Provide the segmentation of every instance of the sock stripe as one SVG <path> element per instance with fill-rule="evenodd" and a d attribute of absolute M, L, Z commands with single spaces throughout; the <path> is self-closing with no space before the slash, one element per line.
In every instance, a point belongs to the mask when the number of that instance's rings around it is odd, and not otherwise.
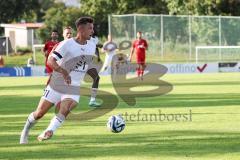
<path fill-rule="evenodd" d="M 56 119 L 61 123 L 62 123 L 62 119 L 61 121 L 57 116 Z"/>

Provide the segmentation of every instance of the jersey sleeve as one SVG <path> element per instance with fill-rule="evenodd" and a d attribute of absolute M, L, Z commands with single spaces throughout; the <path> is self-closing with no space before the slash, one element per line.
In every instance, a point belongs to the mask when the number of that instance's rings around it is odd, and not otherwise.
<path fill-rule="evenodd" d="M 60 42 L 58 46 L 54 49 L 51 55 L 53 57 L 58 61 L 59 60 L 65 57 L 67 53 L 67 49 L 65 48 L 67 48 L 67 44 L 66 41 L 61 41 L 63 42 Z"/>

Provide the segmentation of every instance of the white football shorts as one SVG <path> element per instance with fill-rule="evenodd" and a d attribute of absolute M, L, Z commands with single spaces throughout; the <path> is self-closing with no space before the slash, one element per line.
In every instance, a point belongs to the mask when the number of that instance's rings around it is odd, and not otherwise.
<path fill-rule="evenodd" d="M 55 104 L 56 107 L 58 103 L 63 100 L 67 98 L 68 98 L 72 99 L 78 103 L 79 103 L 80 95 L 73 95 L 60 93 L 54 90 L 48 85 L 44 90 L 44 92 L 42 98 L 43 98 L 48 101 L 54 104 Z"/>

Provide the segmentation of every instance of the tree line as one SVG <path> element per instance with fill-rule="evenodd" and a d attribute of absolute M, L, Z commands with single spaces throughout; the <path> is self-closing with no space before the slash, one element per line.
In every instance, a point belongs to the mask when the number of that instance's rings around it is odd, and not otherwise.
<path fill-rule="evenodd" d="M 149 1 L 143 0 L 80 0 L 80 8 L 72 7 L 67 7 L 62 3 L 57 3 L 53 0 L 2 0 L 0 3 L 0 23 L 28 22 L 44 22 L 45 26 L 39 30 L 38 35 L 43 41 L 48 37 L 52 29 L 57 29 L 61 33 L 63 26 L 70 26 L 75 28 L 74 23 L 77 18 L 83 15 L 92 16 L 95 20 L 95 25 L 100 37 L 101 36 L 106 36 L 108 31 L 108 14 L 129 14 L 133 13 L 148 14 L 159 14 L 182 15 L 219 15 L 240 16 L 240 1 L 236 0 L 147 0 Z M 3 33 L 3 29 L 1 29 L 0 33 Z"/>

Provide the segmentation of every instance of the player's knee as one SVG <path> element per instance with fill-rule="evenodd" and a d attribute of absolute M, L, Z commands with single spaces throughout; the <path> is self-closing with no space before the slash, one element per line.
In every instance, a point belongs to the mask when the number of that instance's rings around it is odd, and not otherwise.
<path fill-rule="evenodd" d="M 100 76 L 98 74 L 95 79 L 96 82 L 99 82 L 100 78 Z"/>
<path fill-rule="evenodd" d="M 37 120 L 41 118 L 45 115 L 45 113 L 41 111 L 37 111 L 34 113 L 34 117 L 36 121 Z"/>

